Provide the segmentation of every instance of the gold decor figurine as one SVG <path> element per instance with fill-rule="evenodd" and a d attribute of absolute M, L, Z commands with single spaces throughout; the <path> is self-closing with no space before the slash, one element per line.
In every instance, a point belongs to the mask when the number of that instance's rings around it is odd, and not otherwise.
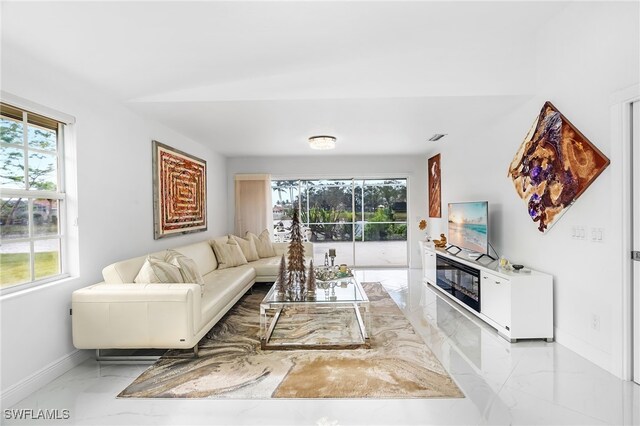
<path fill-rule="evenodd" d="M 438 240 L 433 240 L 435 247 L 440 248 L 445 248 L 447 244 L 447 239 L 445 235 L 441 233 L 440 237 L 442 237 Z"/>

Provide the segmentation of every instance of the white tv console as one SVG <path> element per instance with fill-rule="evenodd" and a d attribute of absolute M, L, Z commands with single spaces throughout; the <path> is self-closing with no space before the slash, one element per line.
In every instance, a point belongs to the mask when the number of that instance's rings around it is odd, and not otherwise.
<path fill-rule="evenodd" d="M 481 263 L 470 258 L 464 250 L 455 256 L 443 249 L 437 249 L 428 243 L 420 242 L 423 259 L 423 281 L 452 301 L 496 329 L 501 336 L 511 342 L 515 342 L 519 339 L 545 339 L 549 342 L 553 341 L 553 277 L 547 273 L 531 270 L 517 272 L 500 268 L 497 261 Z M 455 261 L 479 271 L 480 279 L 480 308 L 478 312 L 437 285 L 437 255 Z"/>

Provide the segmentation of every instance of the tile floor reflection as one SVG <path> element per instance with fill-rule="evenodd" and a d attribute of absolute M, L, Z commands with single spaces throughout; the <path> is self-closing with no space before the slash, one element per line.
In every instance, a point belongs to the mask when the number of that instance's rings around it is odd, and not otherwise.
<path fill-rule="evenodd" d="M 530 424 L 551 425 L 640 425 L 640 386 L 620 380 L 559 344 L 540 341 L 526 341 L 510 344 L 482 322 L 456 309 L 421 282 L 421 270 L 357 270 L 359 280 L 381 282 L 466 395 L 465 399 L 349 400 L 201 400 L 115 399 L 116 395 L 147 367 L 140 365 L 99 365 L 90 359 L 10 408 L 70 410 L 70 419 L 44 422 L 8 420 L 3 414 L 3 424 L 46 424 L 145 425 L 149 424 L 270 425 L 476 425 Z"/>

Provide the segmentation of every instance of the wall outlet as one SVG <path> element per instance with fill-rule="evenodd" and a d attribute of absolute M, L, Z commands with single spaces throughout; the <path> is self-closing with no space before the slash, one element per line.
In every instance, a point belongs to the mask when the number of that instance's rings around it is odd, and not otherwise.
<path fill-rule="evenodd" d="M 603 242 L 604 233 L 604 229 L 602 228 L 591 228 L 591 234 L 590 232 L 591 241 L 594 242 Z"/>
<path fill-rule="evenodd" d="M 591 317 L 591 329 L 597 331 L 601 330 L 600 329 L 600 319 L 599 315 L 595 314 L 592 314 Z"/>
<path fill-rule="evenodd" d="M 576 226 L 572 227 L 572 238 L 578 240 L 585 240 L 586 238 L 586 231 L 584 226 Z"/>

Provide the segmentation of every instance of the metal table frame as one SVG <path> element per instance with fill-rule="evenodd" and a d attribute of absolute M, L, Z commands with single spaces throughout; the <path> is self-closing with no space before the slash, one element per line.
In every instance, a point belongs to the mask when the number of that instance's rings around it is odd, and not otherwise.
<path fill-rule="evenodd" d="M 299 301 L 277 300 L 277 283 L 275 283 L 260 304 L 260 338 L 262 350 L 329 349 L 347 349 L 370 348 L 370 320 L 369 315 L 370 303 L 366 294 L 360 283 L 353 277 L 332 281 L 335 287 L 342 283 L 347 283 L 347 288 L 351 287 L 353 291 L 353 297 L 336 296 L 327 300 L 319 292 L 326 291 L 319 285 L 316 291 L 319 300 L 309 301 Z M 328 343 L 320 344 L 298 343 L 276 343 L 271 340 L 272 336 L 282 312 L 288 308 L 300 308 L 319 309 L 353 309 L 356 317 L 361 339 L 357 341 L 346 343 Z M 272 311 L 274 316 L 269 318 Z"/>

